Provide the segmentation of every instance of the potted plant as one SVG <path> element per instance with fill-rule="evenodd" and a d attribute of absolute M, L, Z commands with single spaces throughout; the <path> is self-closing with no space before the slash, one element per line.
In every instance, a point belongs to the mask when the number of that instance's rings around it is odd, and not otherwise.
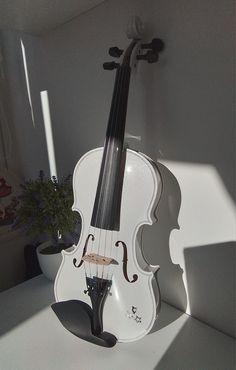
<path fill-rule="evenodd" d="M 40 170 L 39 178 L 35 180 L 28 180 L 22 186 L 22 192 L 18 198 L 20 202 L 17 212 L 16 226 L 24 228 L 27 234 L 33 235 L 39 243 L 43 241 L 38 247 L 36 251 L 41 269 L 45 276 L 51 280 L 54 280 L 62 259 L 61 252 L 64 249 L 70 248 L 75 240 L 78 236 L 79 215 L 71 209 L 73 201 L 73 191 L 71 181 L 71 175 L 59 182 L 54 176 L 52 179 L 45 178 L 44 173 Z"/>

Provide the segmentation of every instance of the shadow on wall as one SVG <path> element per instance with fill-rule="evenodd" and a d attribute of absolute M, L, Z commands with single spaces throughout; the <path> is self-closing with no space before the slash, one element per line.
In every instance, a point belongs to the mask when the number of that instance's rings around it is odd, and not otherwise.
<path fill-rule="evenodd" d="M 189 317 L 183 327 L 173 341 L 159 362 L 152 370 L 204 370 L 202 369 L 214 370 L 218 369 L 225 370 L 231 370 L 235 369 L 235 341 L 231 338 L 227 336 L 217 335 L 217 331 L 207 326 L 195 319 Z"/>
<path fill-rule="evenodd" d="M 216 244 L 187 248 L 184 251 L 190 306 L 191 315 L 203 321 L 229 335 L 235 338 L 235 307 L 236 289 L 235 272 L 236 250 L 236 242 L 225 242 Z"/>
<path fill-rule="evenodd" d="M 179 229 L 178 218 L 181 202 L 181 193 L 179 185 L 174 175 L 162 164 L 158 163 L 158 167 L 163 181 L 163 190 L 160 202 L 157 208 L 157 214 L 158 222 L 150 227 L 145 227 L 144 232 L 143 230 L 144 252 L 145 258 L 152 264 L 158 264 L 161 268 L 157 275 L 158 280 L 161 292 L 162 300 L 176 307 L 185 312 L 187 304 L 187 298 L 182 276 L 183 274 L 183 270 L 179 264 L 174 264 L 171 259 L 170 252 L 169 240 L 172 229 Z"/>

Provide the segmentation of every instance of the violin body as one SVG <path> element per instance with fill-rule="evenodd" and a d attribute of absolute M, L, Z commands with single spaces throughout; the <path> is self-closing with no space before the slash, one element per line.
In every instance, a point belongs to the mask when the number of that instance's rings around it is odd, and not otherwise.
<path fill-rule="evenodd" d="M 150 225 L 155 221 L 155 210 L 161 195 L 162 183 L 158 169 L 154 162 L 146 156 L 126 148 L 126 157 L 123 178 L 122 194 L 120 208 L 120 221 L 119 230 L 107 230 L 91 226 L 91 221 L 103 152 L 103 148 L 97 148 L 87 153 L 80 159 L 75 168 L 73 178 L 74 200 L 73 209 L 80 214 L 82 221 L 81 237 L 78 244 L 72 252 L 63 251 L 63 260 L 57 275 L 54 288 L 56 301 L 78 300 L 86 303 L 91 307 L 91 300 L 86 282 L 86 278 L 97 276 L 101 281 L 106 280 L 111 282 L 106 299 L 103 303 L 103 330 L 114 334 L 119 342 L 130 342 L 141 338 L 147 334 L 153 326 L 160 303 L 160 296 L 157 281 L 154 274 L 160 266 L 153 266 L 146 262 L 142 252 L 141 237 L 142 228 L 145 224 Z"/>
<path fill-rule="evenodd" d="M 136 56 L 136 60 L 146 60 L 150 63 L 157 61 L 159 52 L 164 47 L 161 39 L 155 39 L 149 44 L 140 44 L 140 37 L 136 33 L 125 52 L 121 64 L 113 62 L 103 64 L 105 70 L 117 69 L 106 133 L 104 148 L 97 148 L 85 154 L 76 165 L 73 177 L 74 202 L 73 210 L 79 212 L 82 222 L 82 228 L 79 242 L 72 252 L 62 251 L 62 261 L 54 285 L 56 301 L 52 308 L 65 328 L 82 339 L 106 347 L 113 347 L 117 341 L 122 342 L 134 341 L 143 337 L 152 329 L 160 304 L 160 295 L 155 273 L 159 267 L 150 265 L 143 256 L 141 241 L 142 228 L 145 224 L 150 225 L 155 221 L 155 210 L 161 195 L 162 183 L 158 168 L 152 160 L 143 154 L 127 149 L 124 142 L 126 118 L 132 59 Z M 123 54 L 123 50 L 114 47 L 109 50 L 110 55 L 116 58 Z M 143 51 L 147 50 L 146 54 L 140 54 L 139 47 Z"/>

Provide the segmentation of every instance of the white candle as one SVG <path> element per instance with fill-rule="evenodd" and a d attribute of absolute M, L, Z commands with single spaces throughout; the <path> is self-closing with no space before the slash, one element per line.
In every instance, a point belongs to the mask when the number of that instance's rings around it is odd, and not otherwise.
<path fill-rule="evenodd" d="M 50 173 L 51 177 L 55 176 L 57 179 L 57 173 L 55 157 L 54 148 L 53 138 L 51 121 L 49 103 L 48 96 L 48 92 L 46 91 L 41 91 L 40 93 L 43 116 L 45 131 L 47 147 L 48 157 L 49 161 Z"/>

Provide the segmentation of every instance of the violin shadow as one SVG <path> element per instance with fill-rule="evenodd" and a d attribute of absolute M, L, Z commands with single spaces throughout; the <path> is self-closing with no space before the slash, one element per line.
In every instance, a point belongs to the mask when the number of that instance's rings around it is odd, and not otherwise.
<path fill-rule="evenodd" d="M 185 287 L 183 281 L 183 270 L 179 264 L 173 263 L 171 258 L 169 241 L 171 232 L 174 229 L 179 229 L 178 218 L 181 202 L 181 194 L 180 187 L 175 177 L 167 167 L 160 163 L 157 164 L 160 172 L 163 183 L 163 188 L 161 197 L 158 206 L 156 210 L 157 222 L 151 226 L 145 226 L 143 232 L 143 253 L 147 261 L 154 265 L 160 265 L 160 269 L 157 273 L 156 277 L 158 282 L 161 294 L 161 300 L 181 310 L 178 316 L 182 315 L 181 311 L 185 312 L 187 305 L 187 297 Z M 177 319 L 177 317 L 172 315 L 167 317 L 161 321 L 157 320 L 152 330 L 155 331 Z M 161 312 L 159 317 L 162 317 Z"/>

